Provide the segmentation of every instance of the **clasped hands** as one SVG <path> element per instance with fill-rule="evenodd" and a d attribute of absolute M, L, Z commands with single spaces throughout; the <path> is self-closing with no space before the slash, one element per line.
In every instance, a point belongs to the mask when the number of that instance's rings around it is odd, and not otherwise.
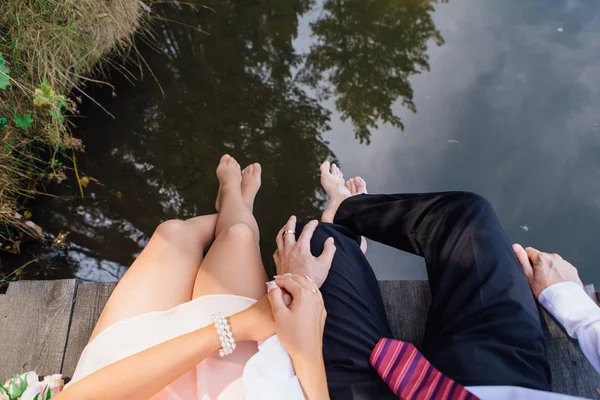
<path fill-rule="evenodd" d="M 304 228 L 297 240 L 294 233 L 296 228 L 296 217 L 292 216 L 276 237 L 277 247 L 274 257 L 277 273 L 273 281 L 267 282 L 268 295 L 249 308 L 241 312 L 248 316 L 247 321 L 251 321 L 247 340 L 264 340 L 276 333 L 281 343 L 291 357 L 295 364 L 310 360 L 320 360 L 322 356 L 322 340 L 325 321 L 327 315 L 321 294 L 319 290 L 328 275 L 336 249 L 333 238 L 326 239 L 322 254 L 316 257 L 311 254 L 310 242 L 318 224 L 317 220 L 310 221 Z"/>

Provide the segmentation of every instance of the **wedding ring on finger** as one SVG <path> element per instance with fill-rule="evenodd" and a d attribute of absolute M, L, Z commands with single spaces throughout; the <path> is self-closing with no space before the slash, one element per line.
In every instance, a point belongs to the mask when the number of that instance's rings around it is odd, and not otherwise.
<path fill-rule="evenodd" d="M 295 230 L 289 229 L 287 230 L 285 230 L 282 234 L 283 238 L 284 237 L 288 234 L 294 234 L 295 236 Z"/>

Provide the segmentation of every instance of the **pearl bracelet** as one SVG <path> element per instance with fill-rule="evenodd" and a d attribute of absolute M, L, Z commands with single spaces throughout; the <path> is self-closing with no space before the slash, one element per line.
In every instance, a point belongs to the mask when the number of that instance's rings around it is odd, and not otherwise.
<path fill-rule="evenodd" d="M 223 312 L 219 312 L 212 315 L 212 319 L 221 342 L 222 347 L 219 351 L 220 358 L 230 354 L 235 350 L 236 346 L 228 321 Z"/>

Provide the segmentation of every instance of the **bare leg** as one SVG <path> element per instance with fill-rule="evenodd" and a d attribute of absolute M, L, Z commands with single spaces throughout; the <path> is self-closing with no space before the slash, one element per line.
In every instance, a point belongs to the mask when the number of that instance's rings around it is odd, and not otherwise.
<path fill-rule="evenodd" d="M 240 178 L 239 165 L 230 156 L 224 156 L 217 170 L 217 174 L 221 183 L 220 194 L 219 217 L 217 223 L 217 232 L 215 241 L 208 252 L 198 272 L 193 293 L 193 298 L 209 294 L 233 294 L 258 299 L 265 295 L 266 291 L 265 284 L 267 277 L 262 262 L 258 242 L 258 227 L 251 211 L 255 196 L 260 186 L 260 167 L 257 163 L 247 167 L 242 174 L 243 178 L 240 185 Z"/>
<path fill-rule="evenodd" d="M 205 252 L 213 241 L 217 218 L 217 214 L 192 218 L 186 221 L 173 220 L 164 222 L 158 227 L 144 250 L 131 266 L 116 287 L 105 307 L 92 334 L 91 340 L 102 331 L 115 323 L 128 318 L 150 312 L 167 310 L 192 299 L 193 288 L 197 273 Z"/>
<path fill-rule="evenodd" d="M 360 177 L 350 178 L 346 183 L 346 186 L 350 192 L 352 196 L 363 194 L 368 194 L 367 192 L 366 181 Z M 367 251 L 367 241 L 365 237 L 361 235 L 361 241 L 360 248 L 364 255 Z"/>
<path fill-rule="evenodd" d="M 326 160 L 321 166 L 321 182 L 322 186 L 326 192 L 328 199 L 328 204 L 322 215 L 321 221 L 324 222 L 333 223 L 335 214 L 340 204 L 347 198 L 351 196 L 351 193 L 345 185 L 342 171 L 335 164 L 331 164 Z"/>
<path fill-rule="evenodd" d="M 241 184 L 242 196 L 249 210 L 253 212 L 254 201 L 261 184 L 261 167 L 259 163 L 254 163 L 242 170 L 242 182 Z M 221 187 L 219 187 L 215 207 L 217 212 L 220 212 L 221 204 Z M 244 179 L 246 175 L 255 177 L 251 179 Z"/>
<path fill-rule="evenodd" d="M 242 193 L 242 174 L 240 170 L 240 166 L 234 158 L 228 155 L 224 155 L 221 160 L 216 172 L 220 183 L 218 199 L 220 203 L 218 207 L 220 210 L 215 232 L 215 237 L 218 237 L 224 230 L 233 225 L 241 223 L 246 225 L 252 230 L 258 246 L 259 240 L 259 229 L 250 207 L 247 204 Z M 258 180 L 260 181 L 261 168 L 259 164 L 253 164 L 247 168 L 252 168 L 254 174 L 259 176 Z M 252 197 L 252 203 L 256 193 Z M 261 187 L 259 182 L 258 187 Z"/>
<path fill-rule="evenodd" d="M 343 173 L 335 164 L 331 164 L 326 160 L 321 166 L 321 182 L 322 186 L 326 192 L 328 199 L 328 204 L 322 215 L 321 222 L 333 223 L 336 212 L 342 202 L 349 197 L 361 194 L 367 194 L 366 182 L 362 178 L 358 177 L 353 178 L 345 182 L 343 177 Z M 365 238 L 361 236 L 361 243 L 360 247 L 364 255 L 367 250 L 367 243 Z"/>

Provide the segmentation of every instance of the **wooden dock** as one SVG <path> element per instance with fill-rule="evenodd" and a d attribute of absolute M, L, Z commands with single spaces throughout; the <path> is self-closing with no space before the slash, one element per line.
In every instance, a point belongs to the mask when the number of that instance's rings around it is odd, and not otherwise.
<path fill-rule="evenodd" d="M 89 338 L 97 320 L 116 283 L 82 283 L 76 280 L 58 280 L 54 281 L 22 281 L 11 283 L 6 294 L 0 296 L 0 378 L 3 382 L 14 374 L 34 370 L 41 374 L 61 373 L 66 376 L 72 376 L 79 357 Z M 576 341 L 570 339 L 545 311 L 540 310 L 548 345 L 548 353 L 553 379 L 553 391 L 589 398 L 600 399 L 600 377 L 581 352 Z M 396 338 L 414 343 L 418 346 L 422 340 L 430 296 L 427 281 L 381 281 L 380 285 L 389 321 Z M 593 286 L 589 285 L 585 289 L 598 302 Z"/>

